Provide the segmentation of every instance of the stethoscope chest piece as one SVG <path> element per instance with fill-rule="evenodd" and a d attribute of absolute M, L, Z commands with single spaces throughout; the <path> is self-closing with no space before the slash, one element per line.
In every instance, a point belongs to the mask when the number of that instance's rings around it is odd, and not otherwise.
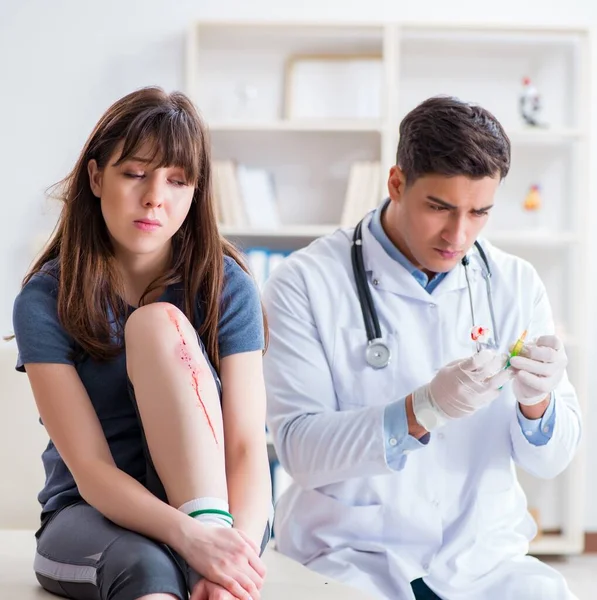
<path fill-rule="evenodd" d="M 385 343 L 378 339 L 376 340 L 371 340 L 366 347 L 366 362 L 372 367 L 376 369 L 385 368 L 389 363 L 391 359 L 391 351 Z"/>

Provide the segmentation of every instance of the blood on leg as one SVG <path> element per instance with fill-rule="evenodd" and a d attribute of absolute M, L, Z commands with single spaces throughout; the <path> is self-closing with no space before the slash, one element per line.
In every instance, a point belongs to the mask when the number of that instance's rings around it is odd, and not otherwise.
<path fill-rule="evenodd" d="M 174 308 L 167 308 L 167 312 L 170 320 L 176 328 L 180 338 L 180 359 L 187 367 L 190 372 L 191 384 L 194 390 L 199 405 L 202 409 L 209 426 L 212 432 L 216 445 L 218 445 L 217 437 L 210 418 L 204 403 L 201 397 L 200 388 L 200 378 L 204 376 L 204 372 L 199 366 L 197 361 L 192 356 L 189 351 L 189 347 L 179 323 L 177 312 Z M 211 378 L 211 372 L 207 375 Z"/>

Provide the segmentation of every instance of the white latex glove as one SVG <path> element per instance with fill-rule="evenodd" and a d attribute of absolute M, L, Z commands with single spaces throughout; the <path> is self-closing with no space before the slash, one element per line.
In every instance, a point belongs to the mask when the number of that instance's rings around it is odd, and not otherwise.
<path fill-rule="evenodd" d="M 417 422 L 429 432 L 444 425 L 450 420 L 461 418 L 472 414 L 479 409 L 489 404 L 499 396 L 501 387 L 513 377 L 512 369 L 504 369 L 508 357 L 490 350 L 483 350 L 471 357 L 452 362 L 443 367 L 430 382 L 413 392 L 413 409 Z"/>
<path fill-rule="evenodd" d="M 553 335 L 539 337 L 536 341 L 524 345 L 520 355 L 510 359 L 511 366 L 514 371 L 514 376 L 512 388 L 518 402 L 529 407 L 540 402 L 555 389 L 564 374 L 568 361 L 563 344 L 557 336 Z"/>

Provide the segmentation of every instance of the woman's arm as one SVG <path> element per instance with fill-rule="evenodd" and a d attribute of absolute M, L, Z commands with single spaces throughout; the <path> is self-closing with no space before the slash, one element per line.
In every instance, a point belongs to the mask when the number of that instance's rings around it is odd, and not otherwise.
<path fill-rule="evenodd" d="M 97 416 L 86 391 L 74 367 L 62 364 L 37 363 L 25 365 L 41 418 L 49 435 L 73 476 L 83 499 L 116 524 L 166 543 L 179 551 L 183 550 L 185 539 L 191 532 L 193 520 L 179 511 L 158 499 L 136 480 L 118 468 L 115 464 Z"/>
<path fill-rule="evenodd" d="M 221 359 L 220 372 L 223 394 L 222 404 L 228 490 L 230 511 L 234 518 L 234 527 L 244 532 L 259 545 L 262 540 L 271 504 L 271 484 L 265 430 L 265 411 L 266 399 L 263 375 L 261 350 L 230 355 Z"/>

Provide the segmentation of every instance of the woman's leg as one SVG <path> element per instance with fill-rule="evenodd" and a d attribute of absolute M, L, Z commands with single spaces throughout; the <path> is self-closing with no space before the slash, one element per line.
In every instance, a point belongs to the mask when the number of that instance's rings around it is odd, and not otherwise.
<path fill-rule="evenodd" d="M 169 503 L 177 508 L 190 501 L 201 498 L 217 498 L 227 502 L 223 429 L 219 393 L 210 367 L 201 349 L 195 330 L 180 310 L 168 303 L 155 303 L 137 309 L 128 319 L 125 329 L 125 339 L 128 374 L 133 386 L 138 409 L 152 462 L 165 489 Z"/>
<path fill-rule="evenodd" d="M 222 527 L 232 527 L 232 519 L 229 513 L 222 416 L 217 377 L 203 352 L 203 348 L 195 330 L 180 310 L 168 303 L 155 303 L 137 309 L 129 318 L 125 327 L 125 340 L 128 376 L 132 385 L 132 399 L 136 405 L 143 434 L 148 468 L 148 489 L 176 508 L 206 524 Z M 193 589 L 201 576 L 187 565 L 186 572 L 189 591 Z M 269 538 L 269 526 L 264 534 L 264 545 Z"/>

